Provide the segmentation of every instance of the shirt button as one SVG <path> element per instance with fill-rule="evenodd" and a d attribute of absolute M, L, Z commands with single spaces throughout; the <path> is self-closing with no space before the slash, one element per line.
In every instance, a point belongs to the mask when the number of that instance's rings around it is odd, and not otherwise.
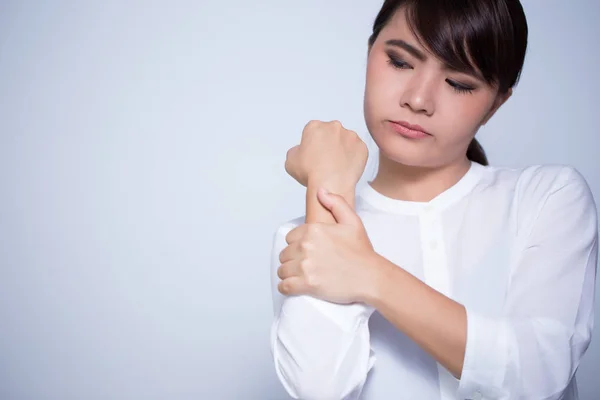
<path fill-rule="evenodd" d="M 475 400 L 482 400 L 482 395 L 480 391 L 476 391 L 473 396 L 472 399 Z"/>
<path fill-rule="evenodd" d="M 432 250 L 436 250 L 438 246 L 438 245 L 437 241 L 434 240 L 430 242 L 430 247 Z"/>
<path fill-rule="evenodd" d="M 424 207 L 424 211 L 425 213 L 429 213 L 433 210 L 433 206 L 429 204 Z"/>

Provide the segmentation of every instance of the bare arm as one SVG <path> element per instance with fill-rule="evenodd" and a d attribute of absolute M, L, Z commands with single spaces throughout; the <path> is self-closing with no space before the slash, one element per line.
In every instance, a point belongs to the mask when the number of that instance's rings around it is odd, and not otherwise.
<path fill-rule="evenodd" d="M 437 360 L 457 378 L 461 376 L 466 345 L 467 322 L 465 308 L 460 304 L 441 294 L 412 275 L 383 257 L 378 257 L 377 267 L 372 269 L 379 275 L 376 280 L 377 286 L 372 289 L 366 302 L 375 308 L 391 323 Z"/>

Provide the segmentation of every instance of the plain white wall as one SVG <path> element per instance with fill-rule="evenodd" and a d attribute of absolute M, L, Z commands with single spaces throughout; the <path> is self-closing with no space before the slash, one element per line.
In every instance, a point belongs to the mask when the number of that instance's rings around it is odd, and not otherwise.
<path fill-rule="evenodd" d="M 286 399 L 273 371 L 268 344 L 272 314 L 268 266 L 272 234 L 279 223 L 303 214 L 303 189 L 284 173 L 283 165 L 287 149 L 298 142 L 303 125 L 310 119 L 338 119 L 367 139 L 362 110 L 367 37 L 382 0 L 226 1 L 15 1 L 0 1 L 0 398 L 9 400 L 132 399 Z M 479 135 L 494 164 L 518 166 L 535 163 L 568 163 L 580 168 L 600 201 L 600 132 L 598 128 L 600 5 L 596 0 L 565 1 L 525 0 L 530 26 L 530 47 L 522 80 L 513 98 Z M 600 336 L 597 332 L 579 373 L 581 399 L 595 399 L 600 393 Z"/>

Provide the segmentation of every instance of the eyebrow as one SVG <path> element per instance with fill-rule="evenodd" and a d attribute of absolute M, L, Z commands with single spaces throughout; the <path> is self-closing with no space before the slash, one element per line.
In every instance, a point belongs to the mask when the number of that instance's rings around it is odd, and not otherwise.
<path fill-rule="evenodd" d="M 408 43 L 403 40 L 397 39 L 390 39 L 385 42 L 386 45 L 398 47 L 402 48 L 416 58 L 421 61 L 425 61 L 427 58 L 425 54 L 412 45 Z"/>
<path fill-rule="evenodd" d="M 386 45 L 391 46 L 398 47 L 403 49 L 416 58 L 420 61 L 423 62 L 427 60 L 426 54 L 412 45 L 403 40 L 399 39 L 390 39 L 385 42 Z M 477 71 L 469 69 L 460 70 L 455 68 L 450 67 L 448 64 L 443 67 L 447 70 L 465 74 L 477 79 L 481 80 L 485 82 L 485 80 Z"/>

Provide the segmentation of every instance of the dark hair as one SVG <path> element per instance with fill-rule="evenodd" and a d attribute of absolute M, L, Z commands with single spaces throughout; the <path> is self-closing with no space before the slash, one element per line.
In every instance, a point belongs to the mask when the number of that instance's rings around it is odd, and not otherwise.
<path fill-rule="evenodd" d="M 422 45 L 428 49 L 451 68 L 458 71 L 471 72 L 479 71 L 488 84 L 497 86 L 499 92 L 504 94 L 517 84 L 523 67 L 527 46 L 528 26 L 520 0 L 385 0 L 383 5 L 373 24 L 373 32 L 369 39 L 369 46 L 373 45 L 379 34 L 400 8 L 405 8 L 408 25 Z M 471 160 L 484 165 L 488 165 L 488 160 L 484 150 L 477 140 L 473 139 L 467 150 L 467 157 Z"/>

